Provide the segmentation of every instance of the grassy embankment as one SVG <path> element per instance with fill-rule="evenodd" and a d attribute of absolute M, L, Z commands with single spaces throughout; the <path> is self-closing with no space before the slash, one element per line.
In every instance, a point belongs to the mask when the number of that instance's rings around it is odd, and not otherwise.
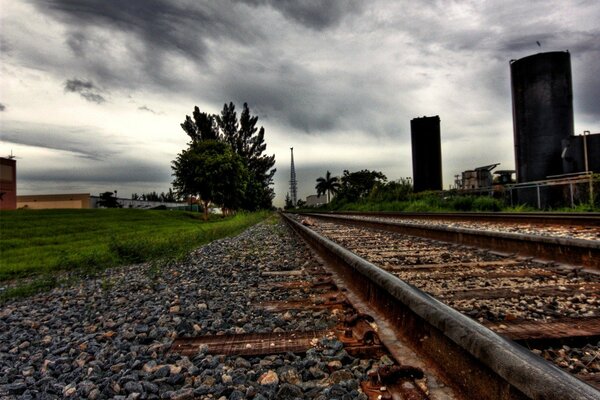
<path fill-rule="evenodd" d="M 246 228 L 268 217 L 272 213 L 266 212 L 239 214 L 228 218 L 214 217 L 206 222 L 202 221 L 202 214 L 179 211 L 162 211 L 115 209 L 92 209 L 88 210 L 28 210 L 4 211 L 0 213 L 0 301 L 8 298 L 27 295 L 57 285 L 64 279 L 59 272 L 71 271 L 78 275 L 90 275 L 109 267 L 153 260 L 157 265 L 182 258 L 192 249 L 216 239 L 237 234 Z M 9 287 L 1 291 L 2 283 L 11 280 Z"/>
<path fill-rule="evenodd" d="M 505 212 L 534 212 L 543 211 L 566 212 L 600 212 L 600 207 L 587 204 L 581 204 L 574 207 L 566 207 L 544 210 L 539 210 L 535 207 L 524 205 L 519 205 L 511 206 L 500 199 L 487 196 L 441 196 L 438 194 L 433 194 L 426 193 L 412 195 L 406 200 L 399 200 L 395 201 L 383 200 L 362 199 L 355 202 L 338 202 L 334 201 L 329 205 L 318 208 L 318 210 L 375 212 L 380 211 L 411 212 L 496 212 L 500 211 Z M 313 211 L 316 209 L 304 209 L 307 211 Z"/>

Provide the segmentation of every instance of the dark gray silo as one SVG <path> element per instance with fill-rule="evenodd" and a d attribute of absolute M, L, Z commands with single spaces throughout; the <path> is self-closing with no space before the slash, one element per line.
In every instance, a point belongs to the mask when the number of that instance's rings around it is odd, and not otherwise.
<path fill-rule="evenodd" d="M 514 138 L 517 182 L 527 182 L 546 179 L 547 176 L 562 174 L 561 141 L 574 134 L 572 81 L 571 74 L 570 53 L 565 51 L 535 54 L 518 60 L 514 60 L 510 63 L 512 87 Z"/>
<path fill-rule="evenodd" d="M 439 116 L 416 118 L 411 120 L 411 135 L 412 153 L 413 179 L 414 191 L 419 192 L 429 190 L 442 190 L 442 171 L 441 150 L 440 127 L 440 120 Z"/>

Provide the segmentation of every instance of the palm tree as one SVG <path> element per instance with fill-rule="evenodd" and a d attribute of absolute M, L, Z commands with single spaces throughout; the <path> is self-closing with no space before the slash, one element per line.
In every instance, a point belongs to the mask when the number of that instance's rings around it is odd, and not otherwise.
<path fill-rule="evenodd" d="M 327 203 L 331 202 L 330 201 L 330 194 L 335 194 L 339 190 L 340 184 L 337 177 L 332 177 L 330 171 L 327 171 L 325 177 L 319 177 L 317 180 L 316 178 L 317 184 L 315 187 L 317 190 L 317 195 L 319 196 L 326 193 L 327 195 Z"/>

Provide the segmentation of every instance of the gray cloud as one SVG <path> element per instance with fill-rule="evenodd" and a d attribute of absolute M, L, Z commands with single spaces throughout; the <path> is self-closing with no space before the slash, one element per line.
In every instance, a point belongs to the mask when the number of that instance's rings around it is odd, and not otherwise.
<path fill-rule="evenodd" d="M 154 110 L 150 108 L 145 105 L 138 107 L 138 110 L 145 111 L 149 112 L 153 114 L 157 114 L 158 113 Z"/>
<path fill-rule="evenodd" d="M 361 11 L 361 2 L 354 0 L 349 1 L 339 0 L 330 0 L 325 2 L 318 0 L 306 0 L 302 1 L 292 0 L 244 0 L 244 2 L 254 5 L 267 5 L 279 11 L 287 18 L 312 29 L 322 30 L 328 28 L 338 25 L 346 16 L 357 13 Z"/>
<path fill-rule="evenodd" d="M 65 92 L 70 92 L 77 93 L 83 98 L 88 101 L 100 104 L 104 103 L 106 100 L 102 95 L 98 94 L 99 89 L 90 81 L 85 81 L 77 79 L 71 79 L 64 82 L 64 88 Z"/>
<path fill-rule="evenodd" d="M 4 111 L 6 110 L 6 106 L 4 104 L 0 103 L 0 111 Z"/>
<path fill-rule="evenodd" d="M 168 165 L 131 158 L 113 160 L 109 163 L 99 162 L 94 162 L 86 167 L 78 165 L 78 168 L 68 167 L 51 167 L 28 169 L 19 168 L 19 178 L 29 181 L 36 182 L 46 182 L 48 181 L 60 183 L 79 182 L 86 182 L 92 184 L 101 183 L 122 185 L 128 183 L 134 184 L 151 182 L 163 185 L 170 180 L 170 170 Z"/>
<path fill-rule="evenodd" d="M 85 0 L 41 0 L 34 3 L 39 8 L 49 12 L 53 16 L 66 23 L 71 29 L 67 41 L 72 50 L 80 56 L 92 50 L 93 38 L 88 37 L 93 33 L 88 30 L 89 26 L 102 27 L 110 27 L 120 32 L 126 32 L 136 37 L 144 46 L 144 51 L 150 58 L 153 51 L 178 51 L 187 57 L 199 60 L 204 59 L 208 50 L 207 40 L 217 38 L 232 38 L 241 43 L 247 43 L 255 38 L 252 32 L 245 32 L 243 18 L 235 9 L 235 4 L 227 1 L 223 3 L 155 0 L 131 0 L 124 2 Z"/>
<path fill-rule="evenodd" d="M 125 143 L 105 135 L 93 128 L 63 126 L 46 124 L 30 123 L 19 121 L 6 121 L 3 125 L 3 131 L 2 140 L 3 142 L 35 147 L 46 149 L 63 151 L 71 153 L 80 158 L 97 161 L 101 161 L 114 156 L 118 153 L 117 146 L 121 146 Z"/>

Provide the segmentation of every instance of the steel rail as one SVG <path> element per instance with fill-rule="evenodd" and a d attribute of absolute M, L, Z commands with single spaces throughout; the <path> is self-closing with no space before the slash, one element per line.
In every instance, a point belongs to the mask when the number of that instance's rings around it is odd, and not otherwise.
<path fill-rule="evenodd" d="M 389 322 L 398 329 L 398 334 L 410 343 L 417 352 L 424 355 L 438 366 L 438 370 L 452 382 L 467 398 L 492 399 L 599 400 L 600 391 L 572 376 L 520 346 L 504 338 L 430 296 L 299 223 L 283 213 L 284 219 L 294 231 L 302 237 L 330 263 L 347 286 L 387 317 Z"/>
<path fill-rule="evenodd" d="M 459 212 L 453 213 L 439 212 L 425 212 L 421 213 L 403 212 L 388 212 L 384 211 L 370 212 L 346 211 L 340 211 L 322 212 L 316 211 L 313 213 L 337 215 L 348 215 L 372 217 L 382 217 L 412 219 L 420 219 L 431 220 L 440 219 L 458 221 L 481 221 L 503 223 L 530 223 L 552 225 L 596 226 L 600 227 L 600 213 L 543 213 L 539 212 L 523 213 L 491 212 Z"/>
<path fill-rule="evenodd" d="M 399 233 L 466 245 L 492 249 L 497 251 L 533 257 L 537 259 L 558 262 L 570 265 L 582 266 L 596 269 L 600 269 L 600 241 L 523 234 L 508 232 L 496 232 L 444 226 L 435 226 L 393 221 L 385 221 L 366 217 L 359 219 L 340 215 L 322 214 L 309 214 L 314 217 L 332 220 L 348 225 L 363 226 Z"/>

